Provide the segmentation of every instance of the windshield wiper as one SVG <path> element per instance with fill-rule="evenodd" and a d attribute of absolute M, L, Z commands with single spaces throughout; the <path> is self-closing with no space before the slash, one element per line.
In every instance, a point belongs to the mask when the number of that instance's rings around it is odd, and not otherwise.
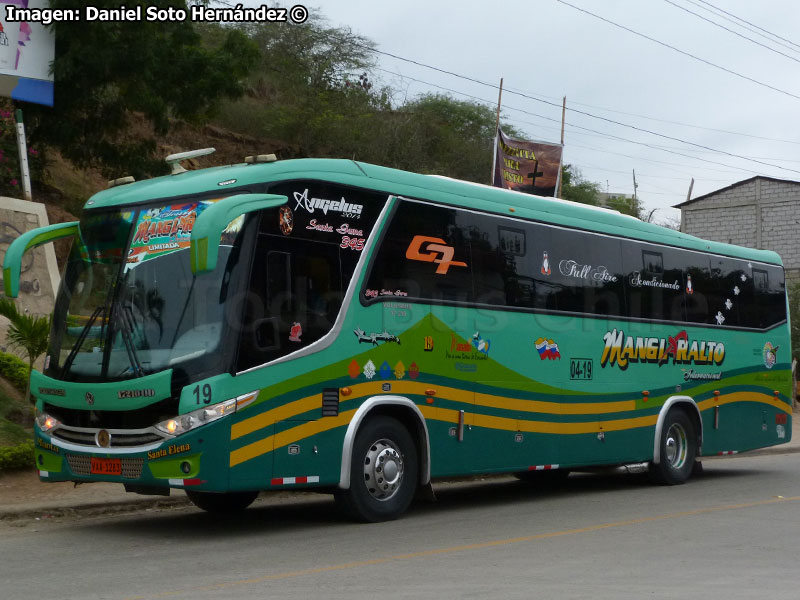
<path fill-rule="evenodd" d="M 67 373 L 84 342 L 92 326 L 104 307 L 103 305 L 99 305 L 94 311 L 80 333 L 76 342 L 73 346 L 63 365 L 61 372 L 61 378 L 65 379 Z"/>
<path fill-rule="evenodd" d="M 120 306 L 117 315 L 119 329 L 135 376 L 140 377 L 144 376 L 144 370 L 136 352 L 135 346 L 132 339 L 131 333 L 135 331 L 133 314 L 130 306 Z"/>

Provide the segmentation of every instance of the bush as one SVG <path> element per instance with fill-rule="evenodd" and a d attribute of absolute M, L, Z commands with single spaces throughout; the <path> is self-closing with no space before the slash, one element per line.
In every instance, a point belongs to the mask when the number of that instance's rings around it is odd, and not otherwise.
<path fill-rule="evenodd" d="M 35 459 L 34 444 L 30 441 L 17 446 L 9 447 L 0 447 L 0 472 L 18 470 L 31 469 L 35 464 Z"/>
<path fill-rule="evenodd" d="M 5 378 L 17 389 L 22 393 L 26 393 L 29 373 L 28 366 L 23 360 L 11 354 L 0 352 L 0 374 Z"/>

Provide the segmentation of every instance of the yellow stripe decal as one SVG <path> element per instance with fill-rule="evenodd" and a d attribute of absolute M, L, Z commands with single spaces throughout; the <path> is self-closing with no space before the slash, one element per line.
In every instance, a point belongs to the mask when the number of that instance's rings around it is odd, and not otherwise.
<path fill-rule="evenodd" d="M 789 414 L 793 413 L 790 406 L 786 403 L 773 396 L 757 392 L 735 392 L 722 395 L 716 398 L 712 398 L 699 402 L 698 405 L 701 411 L 707 410 L 715 406 L 740 402 L 756 402 L 766 404 L 772 406 Z"/>
<path fill-rule="evenodd" d="M 434 389 L 436 393 L 435 398 L 471 404 L 479 406 L 525 412 L 564 415 L 584 415 L 631 411 L 636 409 L 635 400 L 589 403 L 564 403 L 527 400 L 472 392 L 456 388 L 409 381 L 392 382 L 392 393 L 425 396 L 428 389 Z M 270 410 L 233 425 L 230 439 L 234 440 L 283 420 L 286 420 L 321 406 L 321 392 Z M 353 399 L 387 393 L 382 390 L 382 382 L 367 382 L 351 386 Z"/>
<path fill-rule="evenodd" d="M 295 427 L 267 437 L 230 452 L 230 466 L 232 467 L 292 443 L 328 430 L 348 424 L 356 410 L 341 412 L 337 417 L 328 417 L 314 421 L 302 423 Z"/>
<path fill-rule="evenodd" d="M 471 413 L 465 413 L 465 423 L 488 429 L 534 433 L 571 435 L 623 430 L 654 426 L 658 419 L 658 414 L 613 420 L 598 420 L 582 422 L 558 422 L 536 421 Z M 272 451 L 325 431 L 348 424 L 356 409 L 341 413 L 337 416 L 304 423 L 276 434 L 268 436 L 231 452 L 230 463 L 232 467 Z M 294 416 L 320 405 L 319 395 L 311 396 L 272 410 L 235 425 L 236 432 L 232 431 L 232 440 L 281 420 L 285 420 L 287 416 L 276 419 L 276 415 Z M 699 402 L 698 406 L 702 412 L 714 406 L 742 402 L 755 402 L 767 404 L 788 413 L 792 412 L 787 404 L 770 395 L 756 392 L 737 392 Z M 460 411 L 423 404 L 418 407 L 425 419 L 457 424 Z M 480 394 L 484 401 L 481 405 L 505 408 L 504 401 L 523 402 L 527 405 L 558 405 L 554 403 L 508 399 Z M 382 393 L 381 382 L 352 385 L 353 390 L 359 394 L 356 398 Z M 423 394 L 427 385 L 410 382 L 400 382 L 406 385 L 399 391 L 397 383 L 392 391 L 400 393 Z M 586 406 L 600 407 L 614 407 L 613 411 L 634 409 L 632 400 L 606 403 L 593 403 Z M 452 391 L 464 401 L 472 393 L 451 388 L 436 387 L 438 399 L 443 390 Z M 593 414 L 585 411 L 553 412 L 550 414 Z M 524 412 L 547 412 L 543 410 L 530 411 L 516 408 Z M 570 409 L 576 405 L 563 405 L 562 408 Z M 304 407 L 298 412 L 293 412 L 299 407 Z"/>

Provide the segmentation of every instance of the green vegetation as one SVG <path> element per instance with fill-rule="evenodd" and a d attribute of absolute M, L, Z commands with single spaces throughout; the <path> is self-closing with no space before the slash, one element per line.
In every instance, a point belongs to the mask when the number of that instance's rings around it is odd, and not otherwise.
<path fill-rule="evenodd" d="M 7 471 L 27 469 L 31 468 L 35 464 L 34 447 L 33 442 L 28 441 L 13 447 L 4 447 L 0 446 L 0 472 Z"/>
<path fill-rule="evenodd" d="M 4 378 L 15 388 L 21 393 L 24 393 L 28 386 L 29 369 L 28 365 L 23 361 L 14 355 L 0 352 L 0 375 Z"/>
<path fill-rule="evenodd" d="M 6 317 L 10 322 L 6 337 L 11 346 L 23 352 L 28 359 L 28 378 L 37 358 L 43 354 L 47 349 L 50 326 L 50 317 L 38 317 L 20 312 L 14 302 L 7 298 L 0 298 L 0 315 Z M 29 389 L 26 385 L 26 398 L 30 398 Z"/>
<path fill-rule="evenodd" d="M 144 20 L 111 25 L 106 22 L 65 21 L 55 23 L 56 51 L 52 67 L 56 83 L 55 107 L 25 106 L 25 116 L 31 145 L 43 144 L 56 149 L 78 166 L 96 166 L 109 175 L 115 175 L 121 170 L 138 177 L 148 173 L 164 172 L 166 165 L 154 158 L 155 136 L 167 134 L 174 119 L 197 123 L 205 122 L 220 109 L 223 99 L 239 97 L 244 90 L 244 79 L 259 56 L 254 43 L 240 30 L 215 26 L 197 27 L 191 22 L 158 22 Z M 125 6 L 186 7 L 187 3 L 173 0 L 132 0 Z M 49 0 L 52 9 L 83 9 L 84 0 Z M 119 0 L 98 0 L 92 4 L 99 8 L 119 8 Z"/>
<path fill-rule="evenodd" d="M 306 23 L 201 24 L 189 22 L 129 22 L 111 27 L 107 22 L 61 22 L 53 24 L 57 46 L 53 67 L 58 98 L 55 107 L 24 106 L 29 144 L 39 152 L 51 150 L 54 177 L 41 179 L 74 189 L 75 181 L 66 179 L 62 158 L 79 167 L 90 167 L 108 177 L 132 175 L 138 178 L 165 173 L 164 147 L 184 150 L 217 143 L 204 139 L 200 125 L 211 124 L 249 141 L 248 153 L 278 152 L 279 158 L 318 157 L 351 158 L 410 171 L 445 175 L 485 184 L 490 180 L 496 119 L 495 108 L 479 101 L 456 99 L 446 94 L 424 94 L 407 98 L 401 88 L 406 84 L 399 75 L 389 86 L 381 83 L 377 76 L 387 77 L 378 65 L 375 42 L 344 27 L 332 27 L 314 11 Z M 563 198 L 596 205 L 600 185 L 583 179 L 575 168 L 565 165 Z M 125 6 L 186 7 L 188 0 L 131 0 Z M 83 7 L 81 0 L 50 0 L 54 10 Z M 500 125 L 509 135 L 523 139 L 532 137 L 504 122 Z M 98 0 L 97 8 L 117 8 L 118 0 Z M 11 115 L 12 103 L 0 108 L 0 135 L 5 115 Z M 196 133 L 179 143 L 175 136 L 187 129 Z M 621 211 L 637 215 L 638 207 L 620 207 Z M 75 189 L 64 192 L 75 197 Z M 0 154 L 0 181 L 3 176 Z"/>
<path fill-rule="evenodd" d="M 562 165 L 562 198 L 568 200 L 585 204 L 595 205 L 599 205 L 599 195 L 601 191 L 600 184 L 595 182 L 591 182 L 583 178 L 579 170 L 575 166 L 568 164 Z"/>
<path fill-rule="evenodd" d="M 800 282 L 788 286 L 789 309 L 791 328 L 791 337 L 792 357 L 800 361 Z"/>
<path fill-rule="evenodd" d="M 10 354 L 0 353 L 0 377 L 11 383 L 11 388 L 0 386 L 0 452 L 4 452 L 4 447 L 30 443 L 32 435 L 31 428 L 33 415 L 31 406 L 24 399 L 23 392 L 27 389 L 28 381 L 28 367 L 25 362 Z M 3 470 L 4 459 L 0 453 L 0 471 Z M 28 461 L 26 465 L 31 465 L 32 461 Z"/>

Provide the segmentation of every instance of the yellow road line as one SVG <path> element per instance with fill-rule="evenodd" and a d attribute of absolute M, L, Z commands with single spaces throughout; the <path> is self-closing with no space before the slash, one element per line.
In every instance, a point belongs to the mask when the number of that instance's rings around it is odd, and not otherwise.
<path fill-rule="evenodd" d="M 130 597 L 124 600 L 150 600 L 181 595 L 190 595 L 202 592 L 212 592 L 216 590 L 280 580 L 311 576 L 323 573 L 368 567 L 376 565 L 441 555 L 493 548 L 560 537 L 585 534 L 605 530 L 733 510 L 738 510 L 774 504 L 800 501 L 800 496 L 782 498 L 775 498 L 745 503 L 723 505 L 626 520 L 558 531 L 460 545 L 337 564 L 285 572 L 244 579 L 164 592 L 153 595 Z"/>

